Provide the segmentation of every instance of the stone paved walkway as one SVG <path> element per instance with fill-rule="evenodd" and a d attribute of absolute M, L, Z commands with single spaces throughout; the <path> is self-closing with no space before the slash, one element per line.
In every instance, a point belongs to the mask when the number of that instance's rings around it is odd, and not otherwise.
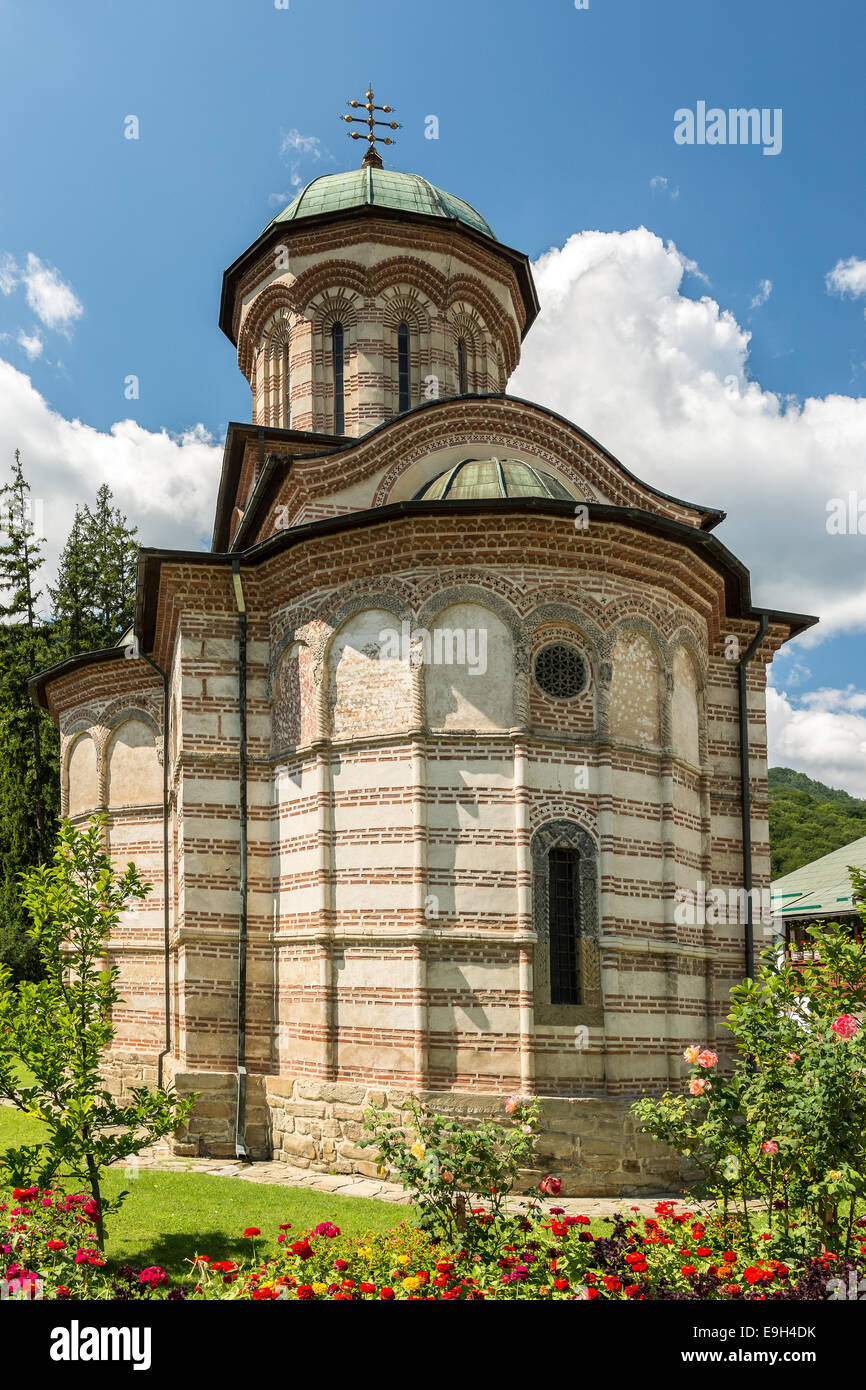
<path fill-rule="evenodd" d="M 296 1167 L 280 1161 L 262 1161 L 247 1163 L 232 1159 L 184 1158 L 171 1155 L 165 1143 L 144 1150 L 137 1161 L 115 1165 L 135 1172 L 135 1168 L 170 1172 L 185 1172 L 232 1178 L 240 1181 L 309 1189 L 327 1194 L 375 1199 L 406 1206 L 410 1199 L 399 1185 L 357 1176 L 322 1173 Z M 641 1214 L 651 1215 L 658 1201 L 678 1200 L 669 1193 L 639 1197 L 561 1197 L 549 1200 L 550 1204 L 563 1208 L 567 1214 L 601 1217 L 637 1207 Z M 700 1210 L 700 1203 L 679 1198 L 679 1209 Z"/>

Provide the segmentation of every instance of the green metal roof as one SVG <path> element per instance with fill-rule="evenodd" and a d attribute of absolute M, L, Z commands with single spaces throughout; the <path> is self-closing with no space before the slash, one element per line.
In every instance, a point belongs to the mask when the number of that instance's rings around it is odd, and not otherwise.
<path fill-rule="evenodd" d="M 459 221 L 494 240 L 495 236 L 487 221 L 467 202 L 438 188 L 419 175 L 368 166 L 346 172 L 324 175 L 315 179 L 284 209 L 273 219 L 269 226 L 318 215 L 337 212 L 362 206 L 375 206 Z"/>
<path fill-rule="evenodd" d="M 520 498 L 537 497 L 573 501 L 573 495 L 560 480 L 547 472 L 518 459 L 466 459 L 446 470 L 424 485 L 415 495 L 415 500 L 458 500 L 492 498 Z"/>
<path fill-rule="evenodd" d="M 785 918 L 798 918 L 804 915 L 833 917 L 840 914 L 847 915 L 855 910 L 848 871 L 850 865 L 866 869 L 866 835 L 774 881 L 771 886 L 773 914 Z"/>

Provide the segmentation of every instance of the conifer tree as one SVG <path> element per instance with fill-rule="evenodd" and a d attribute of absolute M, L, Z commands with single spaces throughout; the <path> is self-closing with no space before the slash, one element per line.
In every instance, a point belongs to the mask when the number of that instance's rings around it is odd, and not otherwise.
<path fill-rule="evenodd" d="M 0 956 L 16 970 L 23 968 L 26 949 L 23 943 L 18 874 L 50 856 L 58 811 L 57 736 L 52 723 L 32 705 L 28 687 L 29 678 L 51 661 L 48 629 L 39 613 L 38 573 L 44 563 L 41 548 L 45 540 L 37 535 L 33 523 L 29 484 L 25 476 L 19 450 L 15 452 L 11 480 L 0 488 L 0 741 Z"/>

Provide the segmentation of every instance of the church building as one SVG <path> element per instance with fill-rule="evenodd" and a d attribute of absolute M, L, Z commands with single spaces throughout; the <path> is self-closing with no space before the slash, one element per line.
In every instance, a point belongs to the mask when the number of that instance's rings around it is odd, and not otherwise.
<path fill-rule="evenodd" d="M 63 813 L 77 825 L 100 813 L 117 863 L 135 860 L 154 890 L 124 918 L 108 954 L 121 973 L 110 1083 L 120 1091 L 159 1079 L 200 1095 L 177 1152 L 279 1159 L 324 1171 L 374 1173 L 372 1151 L 358 1147 L 364 1106 L 386 1103 L 402 1114 L 412 1093 L 448 1114 L 503 1117 L 508 1094 L 538 1095 L 544 1108 L 538 1163 L 563 1178 L 563 1193 L 657 1191 L 677 1182 L 677 1160 L 636 1130 L 631 1101 L 682 1084 L 684 1047 L 695 1041 L 725 1054 L 727 999 L 763 942 L 757 923 L 680 910 L 691 894 L 769 888 L 764 678 L 775 651 L 815 619 L 754 606 L 747 570 L 713 534 L 725 513 L 657 491 L 570 420 L 506 391 L 539 308 L 529 258 L 500 240 L 472 205 L 415 175 L 383 168 L 368 94 L 369 144 L 361 168 L 314 179 L 224 274 L 220 321 L 251 389 L 251 423 L 228 424 L 211 551 L 141 550 L 134 632 L 125 646 L 71 658 L 33 680 L 33 697 L 61 730 Z"/>

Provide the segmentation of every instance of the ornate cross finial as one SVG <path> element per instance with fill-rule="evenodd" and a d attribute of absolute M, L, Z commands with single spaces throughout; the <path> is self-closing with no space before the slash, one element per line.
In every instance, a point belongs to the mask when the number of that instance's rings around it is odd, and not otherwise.
<path fill-rule="evenodd" d="M 376 137 L 374 128 L 378 125 L 394 131 L 402 127 L 396 121 L 381 121 L 375 119 L 374 112 L 379 111 L 390 115 L 395 109 L 388 105 L 380 106 L 374 104 L 374 93 L 371 86 L 366 95 L 366 103 L 350 100 L 346 104 L 355 109 L 366 109 L 367 115 L 363 118 L 345 115 L 340 118 L 348 123 L 357 123 L 367 125 L 369 131 L 366 135 L 359 132 L 348 132 L 350 138 L 367 140 L 368 146 L 362 164 L 382 168 L 382 160 L 376 147 L 377 141 L 389 146 L 397 142 L 389 137 Z"/>

